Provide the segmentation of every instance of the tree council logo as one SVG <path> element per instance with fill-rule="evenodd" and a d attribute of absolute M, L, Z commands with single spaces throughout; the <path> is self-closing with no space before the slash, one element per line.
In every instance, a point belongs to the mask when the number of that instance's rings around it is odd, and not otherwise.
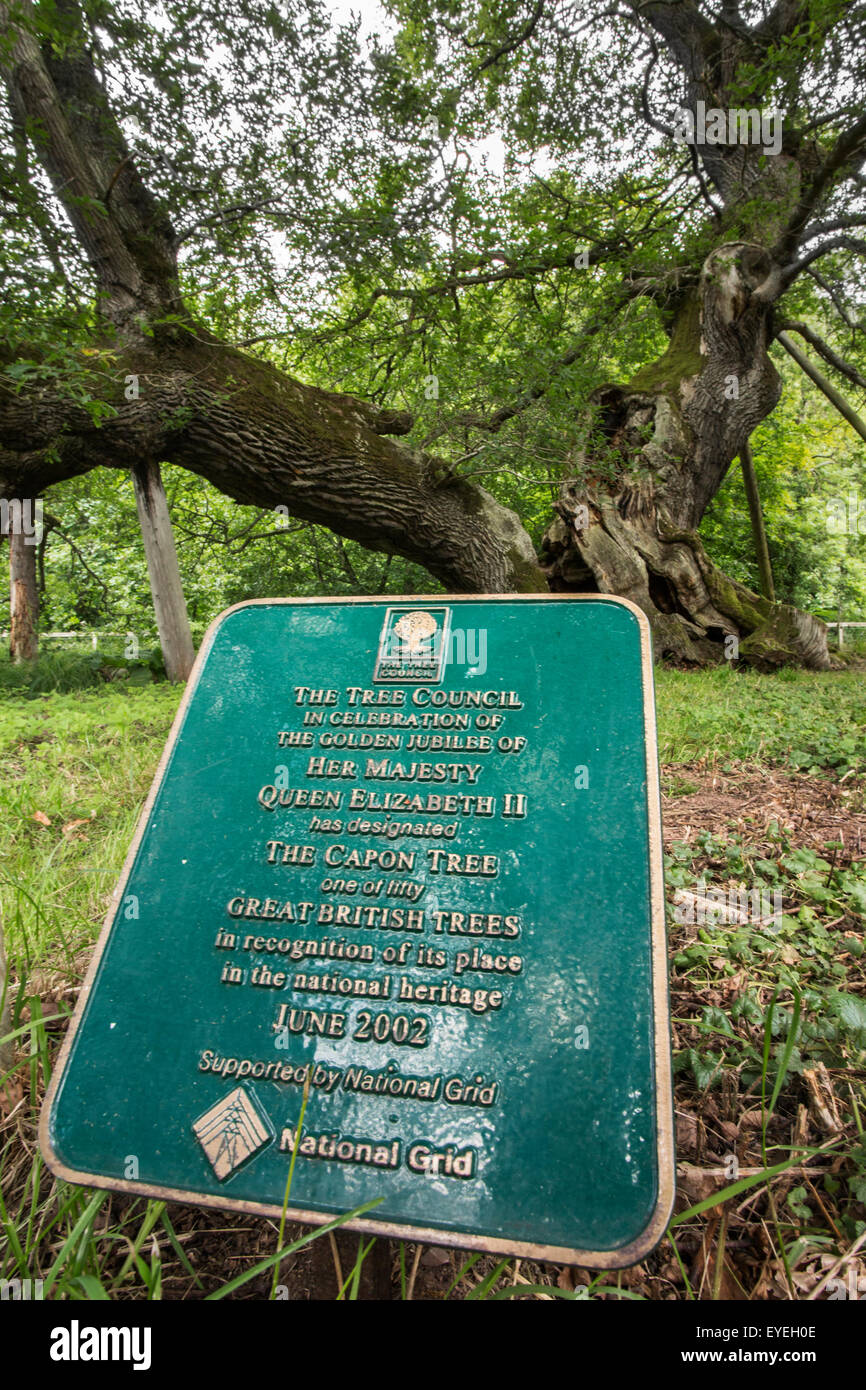
<path fill-rule="evenodd" d="M 405 608 L 388 608 L 384 620 L 373 678 L 374 682 L 438 683 L 441 679 L 448 646 L 450 610 L 446 605 L 423 609 Z"/>

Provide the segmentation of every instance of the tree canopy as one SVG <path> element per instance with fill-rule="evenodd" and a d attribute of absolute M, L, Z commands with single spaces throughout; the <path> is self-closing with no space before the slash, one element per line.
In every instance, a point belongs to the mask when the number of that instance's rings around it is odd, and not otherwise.
<path fill-rule="evenodd" d="M 855 404 L 866 383 L 862 333 L 866 50 L 866 7 L 841 0 L 764 3 L 446 3 L 393 0 L 366 18 L 336 18 L 320 0 L 219 5 L 55 0 L 0 5 L 7 100 L 0 115 L 3 304 L 0 310 L 0 477 L 5 495 L 47 497 L 47 567 L 60 581 L 47 609 L 61 621 L 96 621 L 125 606 L 123 547 L 135 545 L 126 471 L 145 457 L 178 466 L 171 478 L 175 526 L 190 539 L 184 584 L 197 614 L 193 556 L 207 557 L 227 599 L 262 586 L 430 587 L 419 566 L 452 588 L 602 587 L 633 597 L 650 612 L 660 650 L 701 660 L 730 632 L 764 651 L 822 662 L 820 634 L 804 618 L 755 603 L 756 574 L 733 460 L 752 434 L 781 599 L 811 609 L 863 603 L 864 563 L 857 532 L 826 526 L 834 502 L 864 485 L 861 446 L 825 400 L 803 390 L 776 334 L 790 331 Z M 724 140 L 684 138 L 711 132 L 713 111 L 724 116 Z M 246 515 L 208 491 L 207 484 L 258 511 Z M 81 600 L 63 595 L 73 573 Z"/>

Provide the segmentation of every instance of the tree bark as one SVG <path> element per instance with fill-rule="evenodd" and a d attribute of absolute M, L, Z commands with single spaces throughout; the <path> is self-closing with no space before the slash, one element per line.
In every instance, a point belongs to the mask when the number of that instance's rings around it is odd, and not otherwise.
<path fill-rule="evenodd" d="M 37 550 L 38 538 L 34 529 L 22 525 L 12 525 L 9 532 L 10 594 L 10 657 L 15 664 L 38 659 L 38 633 L 39 599 L 37 579 Z"/>
<path fill-rule="evenodd" d="M 167 676 L 172 683 L 188 679 L 195 658 L 195 654 L 182 585 L 176 549 L 165 492 L 158 463 L 150 460 L 134 466 L 132 471 L 137 510 L 143 538 L 156 620 Z"/>
<path fill-rule="evenodd" d="M 452 475 L 442 460 L 398 444 L 383 432 L 405 427 L 403 421 L 356 398 L 304 385 L 275 368 L 213 340 L 203 328 L 175 327 L 155 330 L 152 341 L 130 346 L 122 357 L 108 402 L 116 413 L 97 428 L 85 410 L 45 389 L 0 393 L 0 484 L 46 486 L 98 466 L 133 468 L 153 458 L 186 466 L 241 503 L 270 508 L 285 506 L 292 515 L 321 524 L 372 549 L 399 554 L 424 566 L 450 589 L 463 592 L 544 592 L 548 587 L 530 538 L 516 514 L 481 488 Z M 140 396 L 127 400 L 122 383 L 132 373 L 141 381 Z"/>

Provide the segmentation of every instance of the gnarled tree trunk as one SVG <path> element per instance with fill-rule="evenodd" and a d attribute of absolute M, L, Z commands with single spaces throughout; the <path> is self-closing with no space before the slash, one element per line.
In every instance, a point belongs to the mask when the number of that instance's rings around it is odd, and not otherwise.
<path fill-rule="evenodd" d="M 765 291 L 774 267 L 765 249 L 746 243 L 725 243 L 707 258 L 697 289 L 677 306 L 667 353 L 623 386 L 604 386 L 592 399 L 587 442 L 575 476 L 563 484 L 543 547 L 546 570 L 553 589 L 595 590 L 626 596 L 650 616 L 657 654 L 687 663 L 702 664 L 734 656 L 768 667 L 797 661 L 820 670 L 829 667 L 825 624 L 788 605 L 773 603 L 728 578 L 709 560 L 696 532 L 705 510 L 754 428 L 777 404 L 781 384 L 769 356 L 772 308 Z"/>

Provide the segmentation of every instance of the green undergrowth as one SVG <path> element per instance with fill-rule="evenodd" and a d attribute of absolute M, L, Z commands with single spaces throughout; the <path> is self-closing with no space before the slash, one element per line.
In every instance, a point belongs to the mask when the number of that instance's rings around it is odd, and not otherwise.
<path fill-rule="evenodd" d="M 770 676 L 731 666 L 707 671 L 657 670 L 656 679 L 660 761 L 664 764 L 719 758 L 771 764 L 801 771 L 829 771 L 838 776 L 866 772 L 866 670 L 862 666 L 826 673 L 785 670 Z"/>
<path fill-rule="evenodd" d="M 435 1296 L 460 1299 L 701 1297 L 693 1263 L 727 1193 L 731 1201 L 733 1276 L 753 1291 L 758 1274 L 745 1263 L 751 1246 L 779 1272 L 776 1287 L 755 1297 L 792 1296 L 828 1256 L 842 1252 L 864 1231 L 866 1026 L 863 935 L 866 906 L 866 866 L 840 844 L 806 848 L 772 825 L 748 839 L 722 826 L 670 846 L 666 861 L 672 956 L 672 1005 L 678 1116 L 692 1109 L 712 1129 L 712 1106 L 739 1135 L 737 1151 L 746 1175 L 679 1212 L 660 1251 L 635 1272 L 562 1280 L 552 1268 L 457 1254 Z M 322 1233 L 282 1237 L 274 1225 L 243 1222 L 264 1233 L 243 1267 L 190 1262 L 202 1230 L 189 1209 L 121 1199 L 54 1181 L 37 1154 L 34 1126 L 66 1019 L 120 868 L 182 692 L 162 682 L 48 694 L 0 693 L 0 899 L 14 979 L 12 1002 L 18 1052 L 12 1073 L 4 1078 L 15 1114 L 0 1127 L 0 1279 L 41 1278 L 45 1297 L 67 1299 L 270 1297 L 299 1250 Z M 724 669 L 705 673 L 657 672 L 660 759 L 667 764 L 761 763 L 812 772 L 858 790 L 865 767 L 866 684 L 862 671 L 764 676 Z M 781 913 L 774 924 L 689 921 L 675 894 L 727 895 L 742 889 L 781 895 Z M 837 1131 L 812 1130 L 798 1142 L 798 1117 L 810 1103 L 810 1074 L 823 1070 L 839 1110 Z M 423 1275 L 412 1247 L 395 1246 L 394 1297 L 418 1297 Z M 343 1268 L 343 1299 L 357 1297 L 366 1241 L 353 1268 Z M 668 771 L 677 791 L 690 791 L 690 769 Z M 757 1129 L 747 1129 L 748 1114 L 758 1114 Z M 809 1179 L 798 1177 L 806 1153 Z"/>
<path fill-rule="evenodd" d="M 110 682 L 133 687 L 148 685 L 165 676 L 161 652 L 157 649 L 141 652 L 137 658 L 130 658 L 116 652 L 88 651 L 45 652 L 36 662 L 16 664 L 9 662 L 7 654 L 0 658 L 0 699 L 32 699 L 45 694 L 102 689 Z"/>
<path fill-rule="evenodd" d="M 688 981 L 694 1001 L 707 992 L 721 993 L 724 1000 L 700 1006 L 690 1019 L 697 1042 L 679 1053 L 675 1069 L 690 1072 L 702 1090 L 719 1084 L 724 1067 L 735 1067 L 744 1087 L 754 1086 L 764 1065 L 756 1039 L 766 1020 L 766 998 L 774 989 L 789 1000 L 800 994 L 800 1014 L 786 1065 L 792 1075 L 818 1063 L 837 1069 L 866 1062 L 866 954 L 863 935 L 866 922 L 866 860 L 836 868 L 835 861 L 840 845 L 828 846 L 825 856 L 810 848 L 794 848 L 774 824 L 770 843 L 752 849 L 737 838 L 726 840 L 704 831 L 693 844 L 674 843 L 665 857 L 665 875 L 671 901 L 669 929 L 674 950 L 672 962 L 677 981 Z M 773 1038 L 786 1037 L 792 1018 L 790 1002 L 776 1005 Z M 771 1071 L 781 1056 L 780 1044 L 773 1045 Z M 735 907 L 747 921 L 727 921 Z M 697 896 L 697 903 L 681 897 L 683 892 Z M 737 894 L 745 886 L 749 902 Z"/>
<path fill-rule="evenodd" d="M 797 1297 L 818 1286 L 830 1250 L 837 1252 L 866 1232 L 866 996 L 866 860 L 852 859 L 841 840 L 819 849 L 797 845 L 774 821 L 750 843 L 738 835 L 704 831 L 689 843 L 673 842 L 665 857 L 671 955 L 671 1006 L 678 1115 L 689 1114 L 720 1137 L 723 1163 L 767 1162 L 770 1135 L 775 1154 L 797 1154 L 797 1136 L 813 1165 L 805 1184 L 796 1173 L 769 1186 L 761 1218 L 774 1231 L 779 1273 L 774 1296 Z M 737 1296 L 754 1296 L 745 1278 Z M 773 1095 L 772 1117 L 766 1115 L 767 1095 Z"/>

